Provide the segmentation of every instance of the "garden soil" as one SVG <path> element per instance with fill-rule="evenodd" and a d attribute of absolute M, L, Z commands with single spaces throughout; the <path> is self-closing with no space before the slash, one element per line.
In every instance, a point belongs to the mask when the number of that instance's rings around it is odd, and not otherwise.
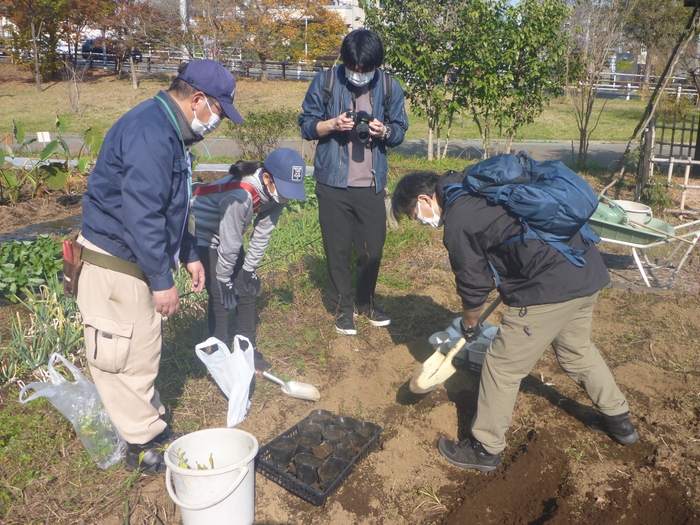
<path fill-rule="evenodd" d="M 479 376 L 469 371 L 459 371 L 433 393 L 421 396 L 411 395 L 407 383 L 417 366 L 433 352 L 426 338 L 449 324 L 459 310 L 445 253 L 411 262 L 421 277 L 410 292 L 397 297 L 384 292 L 385 307 L 394 319 L 389 328 L 375 328 L 360 320 L 357 337 L 335 336 L 329 324 L 321 329 L 330 356 L 324 369 L 309 368 L 300 380 L 314 384 L 321 391 L 322 401 L 313 403 L 292 399 L 279 392 L 269 397 L 253 396 L 253 406 L 241 428 L 255 434 L 261 446 L 305 417 L 311 409 L 322 408 L 382 425 L 381 442 L 321 508 L 309 504 L 259 474 L 256 479 L 256 523 L 263 524 L 572 524 L 700 524 L 700 305 L 697 293 L 697 260 L 680 276 L 679 285 L 667 291 L 642 289 L 631 262 L 618 253 L 605 254 L 620 266 L 612 273 L 615 286 L 604 290 L 595 309 L 592 338 L 608 363 L 622 391 L 627 395 L 640 440 L 626 448 L 587 430 L 579 418 L 592 407 L 584 391 L 562 372 L 550 347 L 521 384 L 501 468 L 488 474 L 458 469 L 445 462 L 435 449 L 438 438 L 465 439 L 476 405 Z M 42 220 L 80 213 L 79 202 L 30 202 L 26 207 L 0 208 L 0 233 Z M 179 512 L 168 498 L 163 478 L 157 476 L 140 485 L 140 500 L 161 509 L 158 521 L 151 521 L 150 506 L 132 504 L 131 523 L 179 523 Z M 226 426 L 226 404 L 224 399 L 212 399 L 206 415 L 207 426 Z M 97 522 L 107 524 L 125 523 L 124 516 L 116 511 Z M 502 304 L 489 320 L 496 325 L 506 308 Z"/>

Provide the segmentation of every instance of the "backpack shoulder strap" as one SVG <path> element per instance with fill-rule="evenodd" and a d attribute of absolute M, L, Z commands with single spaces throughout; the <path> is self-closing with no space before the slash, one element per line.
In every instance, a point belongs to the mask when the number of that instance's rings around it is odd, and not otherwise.
<path fill-rule="evenodd" d="M 333 88 L 335 73 L 335 67 L 329 67 L 324 73 L 323 99 L 324 108 L 326 108 L 333 94 Z"/>
<path fill-rule="evenodd" d="M 390 122 L 390 111 L 392 95 L 392 79 L 390 75 L 382 70 L 383 94 L 384 122 L 385 124 Z"/>

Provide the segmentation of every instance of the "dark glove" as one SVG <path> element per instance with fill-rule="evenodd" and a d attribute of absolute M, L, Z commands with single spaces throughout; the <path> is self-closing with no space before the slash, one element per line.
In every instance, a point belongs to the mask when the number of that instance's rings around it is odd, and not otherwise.
<path fill-rule="evenodd" d="M 461 332 L 467 343 L 473 342 L 478 338 L 482 331 L 480 325 L 478 324 L 472 327 L 465 327 L 462 320 L 460 320 L 460 328 Z"/>
<path fill-rule="evenodd" d="M 233 308 L 237 305 L 237 293 L 233 281 L 222 282 L 217 279 L 220 291 L 221 297 L 221 301 L 227 311 Z"/>
<path fill-rule="evenodd" d="M 261 282 L 257 275 L 254 271 L 250 271 L 242 270 L 242 278 L 244 286 L 246 293 L 251 294 L 254 296 L 258 296 L 260 292 Z"/>

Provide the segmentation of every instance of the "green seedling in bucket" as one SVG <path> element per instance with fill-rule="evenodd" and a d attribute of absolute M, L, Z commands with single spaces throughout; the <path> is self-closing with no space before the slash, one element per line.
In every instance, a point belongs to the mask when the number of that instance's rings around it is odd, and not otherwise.
<path fill-rule="evenodd" d="M 179 448 L 176 454 L 178 461 L 178 467 L 194 470 L 195 469 L 188 464 L 188 461 L 185 457 L 184 452 Z M 214 466 L 213 453 L 211 453 L 208 459 L 209 467 L 202 465 L 197 462 L 195 462 L 197 466 L 196 470 L 207 470 L 216 468 Z"/>

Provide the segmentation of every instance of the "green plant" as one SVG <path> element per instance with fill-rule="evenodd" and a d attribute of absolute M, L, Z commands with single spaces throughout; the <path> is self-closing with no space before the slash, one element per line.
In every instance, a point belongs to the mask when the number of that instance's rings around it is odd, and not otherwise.
<path fill-rule="evenodd" d="M 11 329 L 11 340 L 0 356 L 0 381 L 4 383 L 13 377 L 46 363 L 51 353 L 56 352 L 66 354 L 83 340 L 83 329 L 82 320 L 75 301 L 62 295 L 62 286 L 57 276 L 53 275 L 47 279 L 46 283 L 39 286 L 39 296 L 28 295 L 26 300 L 16 299 L 29 310 L 30 315 L 28 323 L 23 323 L 19 314 L 13 319 Z"/>
<path fill-rule="evenodd" d="M 235 139 L 242 151 L 244 158 L 252 160 L 263 160 L 269 152 L 276 148 L 282 137 L 287 133 L 296 130 L 298 111 L 284 108 L 264 111 L 250 111 L 244 117 L 245 121 L 243 125 L 234 124 L 227 120 L 223 132 L 225 136 Z"/>
<path fill-rule="evenodd" d="M 61 251 L 61 245 L 52 240 L 49 235 L 41 235 L 34 241 L 15 241 L 0 244 L 0 297 L 9 298 L 12 302 L 17 302 L 16 296 L 25 287 L 33 288 L 45 283 L 49 277 L 54 275 L 62 268 Z"/>
<path fill-rule="evenodd" d="M 573 444 L 565 449 L 566 454 L 576 461 L 581 461 L 585 454 L 585 451 L 583 447 L 583 442 L 579 441 L 579 444 Z"/>
<path fill-rule="evenodd" d="M 195 468 L 191 466 L 188 463 L 189 460 L 185 457 L 185 453 L 179 448 L 176 453 L 175 453 L 178 459 L 178 466 L 182 468 L 191 469 Z M 203 470 L 214 469 L 213 453 L 210 453 L 208 460 L 209 466 L 202 465 L 195 461 L 196 465 L 196 470 Z M 167 450 L 167 444 L 162 450 Z M 139 461 L 140 463 L 142 456 L 140 456 Z"/>
<path fill-rule="evenodd" d="M 13 120 L 13 134 L 16 141 L 20 144 L 14 151 L 6 144 L 4 152 L 0 152 L 0 204 L 7 202 L 15 203 L 19 201 L 23 189 L 29 184 L 32 195 L 39 195 L 44 187 L 52 191 L 64 190 L 67 186 L 70 176 L 75 172 L 85 175 L 89 163 L 95 160 L 102 144 L 104 135 L 99 127 L 89 128 L 84 135 L 84 140 L 74 167 L 69 147 L 62 135 L 66 129 L 66 120 L 62 117 L 56 115 L 55 128 L 58 138 L 46 144 L 39 154 L 38 160 L 32 159 L 26 162 L 24 166 L 7 169 L 2 169 L 6 156 L 12 157 L 26 149 L 31 153 L 30 145 L 38 140 L 35 138 L 25 139 L 24 125 Z M 58 156 L 59 151 L 63 152 L 62 157 Z"/>
<path fill-rule="evenodd" d="M 642 202 L 650 206 L 656 215 L 663 213 L 664 210 L 670 207 L 673 203 L 669 190 L 670 189 L 667 183 L 663 178 L 654 176 L 650 180 L 648 185 L 642 190 L 641 199 Z M 660 178 L 663 182 L 658 182 Z"/>

